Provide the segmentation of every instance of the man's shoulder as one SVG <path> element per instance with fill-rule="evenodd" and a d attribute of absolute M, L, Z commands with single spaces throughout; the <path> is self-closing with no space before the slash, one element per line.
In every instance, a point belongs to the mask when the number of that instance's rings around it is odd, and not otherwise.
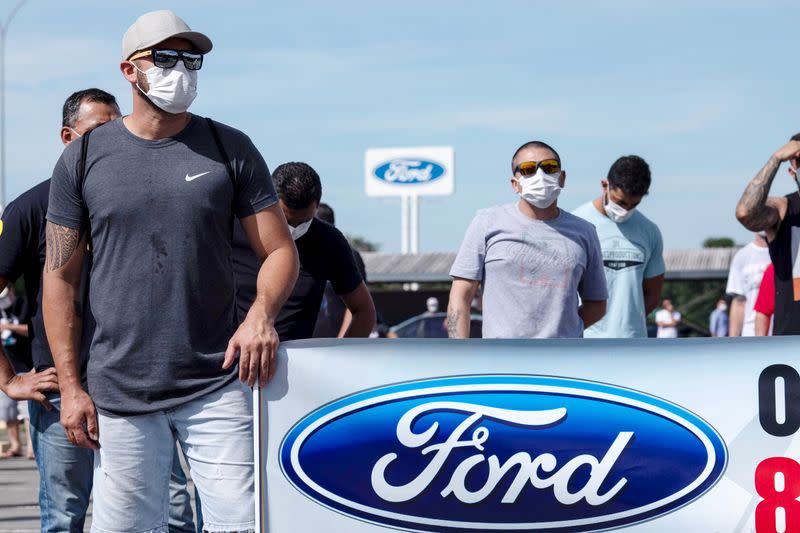
<path fill-rule="evenodd" d="M 654 222 L 638 209 L 634 213 L 634 217 L 628 222 L 635 224 L 638 231 L 645 239 L 649 240 L 652 245 L 656 246 L 660 240 L 663 240 L 660 229 L 656 223 Z"/>
<path fill-rule="evenodd" d="M 740 265 L 741 264 L 749 261 L 751 257 L 756 251 L 756 246 L 752 242 L 743 246 L 738 250 L 736 251 L 732 260 L 732 264 Z"/>
<path fill-rule="evenodd" d="M 336 227 L 318 218 L 313 218 L 311 229 L 312 229 L 321 237 L 327 239 L 335 239 L 340 241 L 347 242 L 347 240 L 343 233 Z"/>
<path fill-rule="evenodd" d="M 657 224 L 648 217 L 641 211 L 637 208 L 635 212 L 635 218 L 632 220 L 643 229 L 647 230 L 649 232 L 656 232 L 660 233 L 660 231 Z"/>
<path fill-rule="evenodd" d="M 591 222 L 577 215 L 564 210 L 561 210 L 559 223 L 570 226 L 582 233 L 592 233 L 596 232 L 596 226 Z"/>
<path fill-rule="evenodd" d="M 346 236 L 337 228 L 315 217 L 306 235 L 312 238 L 304 240 L 301 239 L 296 243 L 299 245 L 306 244 L 316 249 L 331 250 L 345 247 L 349 248 L 350 246 Z"/>
<path fill-rule="evenodd" d="M 594 205 L 593 201 L 590 200 L 579 206 L 572 211 L 571 210 L 571 214 L 584 219 L 587 219 L 598 212 Z"/>
<path fill-rule="evenodd" d="M 220 136 L 221 140 L 227 144 L 228 142 L 235 143 L 234 146 L 238 146 L 242 142 L 250 143 L 251 141 L 249 136 L 242 131 L 227 124 L 218 121 L 212 118 L 206 118 L 197 116 L 198 119 L 204 122 L 211 120 Z"/>
<path fill-rule="evenodd" d="M 506 203 L 508 204 L 503 204 L 486 207 L 478 209 L 475 214 L 475 218 L 491 218 L 495 217 L 499 215 L 508 215 L 512 213 L 512 209 L 516 209 L 516 204 L 510 203 Z"/>
<path fill-rule="evenodd" d="M 6 219 L 10 216 L 16 216 L 28 219 L 33 215 L 42 214 L 42 219 L 46 212 L 49 199 L 50 181 L 49 178 L 24 192 L 6 206 L 3 219 Z"/>
<path fill-rule="evenodd" d="M 47 179 L 32 187 L 23 193 L 8 205 L 8 207 L 15 206 L 22 209 L 29 209 L 42 206 L 46 207 L 48 203 L 51 179 Z"/>

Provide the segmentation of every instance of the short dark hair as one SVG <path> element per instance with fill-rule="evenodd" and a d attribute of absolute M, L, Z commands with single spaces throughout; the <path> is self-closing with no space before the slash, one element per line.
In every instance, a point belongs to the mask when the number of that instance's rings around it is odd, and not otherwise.
<path fill-rule="evenodd" d="M 790 138 L 790 141 L 800 141 L 800 133 L 798 133 L 794 135 Z"/>
<path fill-rule="evenodd" d="M 515 168 L 514 162 L 518 154 L 523 150 L 530 147 L 533 148 L 541 148 L 550 150 L 554 155 L 560 166 L 561 162 L 560 156 L 556 150 L 546 143 L 542 141 L 529 141 L 520 146 L 515 152 L 513 156 L 512 155 L 511 166 L 512 172 L 514 172 Z"/>
<path fill-rule="evenodd" d="M 651 182 L 651 172 L 649 166 L 645 160 L 638 156 L 634 155 L 630 155 L 621 157 L 614 162 L 609 170 L 607 178 L 610 188 L 620 189 L 627 194 L 635 196 L 644 196 L 648 193 Z"/>
<path fill-rule="evenodd" d="M 313 203 L 320 203 L 322 192 L 320 177 L 312 167 L 302 162 L 288 162 L 277 167 L 272 176 L 278 195 L 285 205 L 291 209 L 303 209 L 308 207 Z"/>
<path fill-rule="evenodd" d="M 114 96 L 109 93 L 97 88 L 91 88 L 79 91 L 70 95 L 66 100 L 63 106 L 62 115 L 62 127 L 73 127 L 79 118 L 79 111 L 81 104 L 85 101 L 102 103 L 110 106 L 119 107 Z"/>
<path fill-rule="evenodd" d="M 317 210 L 316 214 L 316 218 L 320 219 L 326 222 L 331 225 L 335 225 L 335 215 L 333 210 L 328 204 L 324 203 L 320 203 Z"/>

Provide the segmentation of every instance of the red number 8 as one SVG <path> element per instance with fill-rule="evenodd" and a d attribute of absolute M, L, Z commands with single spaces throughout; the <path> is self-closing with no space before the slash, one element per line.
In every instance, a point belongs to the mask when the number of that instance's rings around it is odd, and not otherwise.
<path fill-rule="evenodd" d="M 756 533 L 779 533 L 776 515 L 777 508 L 783 508 L 785 515 L 785 533 L 800 533 L 800 503 L 797 499 L 800 495 L 800 463 L 792 459 L 783 457 L 775 457 L 766 459 L 759 464 L 755 473 L 755 483 L 756 491 L 764 499 L 756 506 L 755 517 Z M 779 492 L 776 488 L 776 476 L 779 472 L 783 475 L 783 488 Z"/>

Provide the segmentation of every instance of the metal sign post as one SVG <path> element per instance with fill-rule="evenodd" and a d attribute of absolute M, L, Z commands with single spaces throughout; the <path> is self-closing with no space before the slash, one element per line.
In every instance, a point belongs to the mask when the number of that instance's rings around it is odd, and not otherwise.
<path fill-rule="evenodd" d="M 431 195 L 450 195 L 454 192 L 455 160 L 453 147 L 421 147 L 409 148 L 369 149 L 365 155 L 365 191 L 368 196 L 399 196 L 401 200 L 401 253 L 419 253 L 419 197 Z"/>

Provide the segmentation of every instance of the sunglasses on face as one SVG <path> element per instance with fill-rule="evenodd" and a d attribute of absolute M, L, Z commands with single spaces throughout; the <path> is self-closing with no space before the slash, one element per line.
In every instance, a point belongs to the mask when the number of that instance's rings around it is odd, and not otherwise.
<path fill-rule="evenodd" d="M 552 174 L 560 172 L 560 163 L 555 159 L 546 159 L 539 162 L 535 161 L 528 161 L 520 163 L 514 170 L 514 174 L 519 173 L 524 177 L 529 177 L 534 175 L 540 167 L 545 174 Z"/>
<path fill-rule="evenodd" d="M 179 59 L 183 61 L 184 65 L 187 70 L 198 70 L 202 67 L 203 59 L 203 54 L 195 52 L 167 49 L 159 49 L 155 48 L 153 49 L 139 52 L 130 57 L 130 60 L 139 59 L 144 57 L 151 56 L 156 67 L 163 68 L 173 68 L 177 63 Z"/>

